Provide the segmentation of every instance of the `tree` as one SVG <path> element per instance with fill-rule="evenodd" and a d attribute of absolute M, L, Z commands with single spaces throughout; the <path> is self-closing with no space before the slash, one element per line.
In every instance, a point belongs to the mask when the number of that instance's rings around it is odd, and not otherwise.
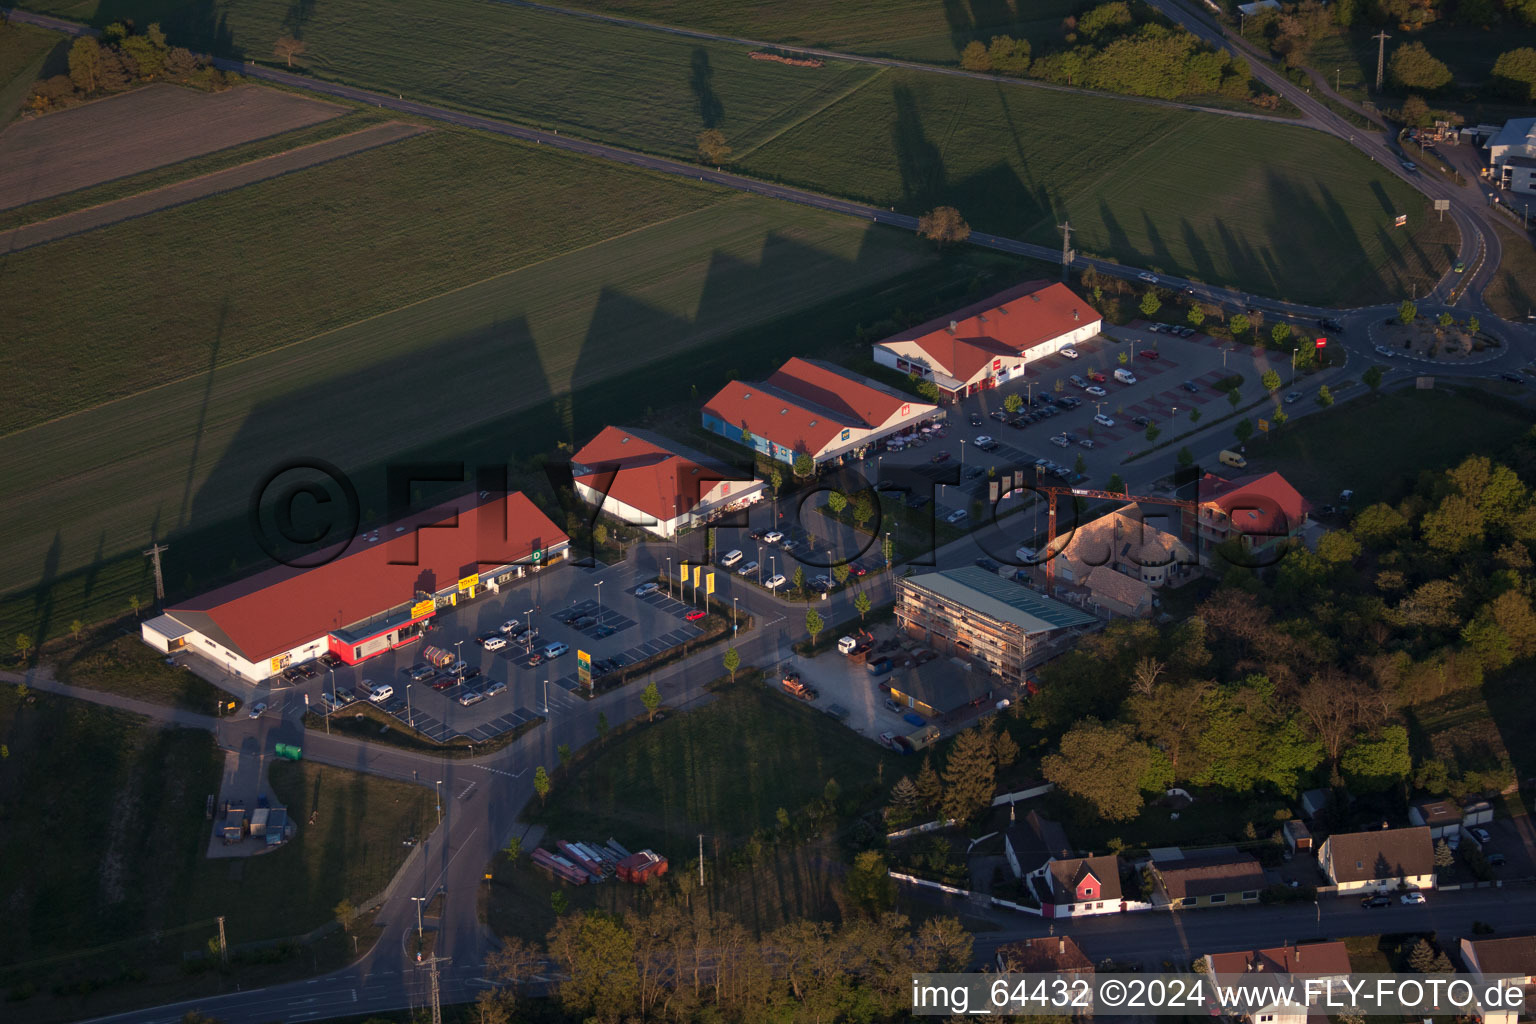
<path fill-rule="evenodd" d="M 996 764 L 994 747 L 990 735 L 974 727 L 959 734 L 948 756 L 942 776 L 944 785 L 942 817 L 967 824 L 989 809 L 995 790 Z"/>
<path fill-rule="evenodd" d="M 1437 868 L 1448 868 L 1454 865 L 1454 853 L 1443 836 L 1435 846 L 1434 857 L 1434 863 Z"/>
<path fill-rule="evenodd" d="M 1121 366 L 1126 366 L 1129 362 L 1129 354 L 1124 351 L 1118 352 L 1116 357 L 1118 362 Z"/>
<path fill-rule="evenodd" d="M 931 403 L 936 403 L 942 398 L 940 390 L 933 381 L 923 380 L 916 385 L 918 395 Z"/>
<path fill-rule="evenodd" d="M 1148 289 L 1140 302 L 1139 307 L 1144 316 L 1150 317 L 1156 314 L 1161 307 L 1161 302 L 1154 290 Z"/>
<path fill-rule="evenodd" d="M 1085 473 L 1086 469 L 1086 462 L 1084 456 L 1079 452 L 1075 460 L 1074 467 L 1074 471 L 1079 474 Z"/>
<path fill-rule="evenodd" d="M 551 788 L 550 778 L 544 766 L 537 766 L 534 775 L 533 786 L 542 803 L 546 800 Z"/>
<path fill-rule="evenodd" d="M 1264 372 L 1261 379 L 1262 385 L 1268 393 L 1272 395 L 1279 390 L 1282 385 L 1282 379 L 1279 373 L 1273 369 L 1269 369 Z"/>
<path fill-rule="evenodd" d="M 852 568 L 846 563 L 840 563 L 832 568 L 833 580 L 838 587 L 845 587 L 852 574 Z"/>
<path fill-rule="evenodd" d="M 861 591 L 855 597 L 853 602 L 855 609 L 859 612 L 862 622 L 871 608 L 871 601 L 867 593 Z"/>
<path fill-rule="evenodd" d="M 1006 729 L 1001 729 L 997 734 L 993 744 L 995 761 L 999 769 L 1007 768 L 1016 761 L 1020 753 L 1020 748 L 1012 736 Z"/>
<path fill-rule="evenodd" d="M 883 558 L 888 569 L 893 565 L 894 543 L 888 534 L 882 541 L 881 547 Z"/>
<path fill-rule="evenodd" d="M 848 500 L 846 496 L 839 491 L 834 490 L 829 493 L 827 504 L 834 514 L 840 514 L 848 507 Z"/>
<path fill-rule="evenodd" d="M 916 786 L 910 777 L 904 776 L 893 786 L 887 817 L 894 824 L 904 824 L 914 819 L 922 812 L 922 802 Z"/>
<path fill-rule="evenodd" d="M 1245 445 L 1247 440 L 1251 438 L 1254 431 L 1254 425 L 1252 420 L 1245 417 L 1237 422 L 1234 428 L 1234 433 L 1240 445 Z"/>
<path fill-rule="evenodd" d="M 1291 337 L 1292 329 L 1290 324 L 1282 322 L 1278 322 L 1273 325 L 1271 329 L 1271 338 L 1276 347 L 1280 347 Z"/>
<path fill-rule="evenodd" d="M 1191 326 L 1198 328 L 1202 326 L 1206 318 L 1204 312 L 1198 305 L 1193 305 L 1189 310 L 1186 319 Z"/>
<path fill-rule="evenodd" d="M 476 997 L 476 1008 L 478 1012 L 478 1024 L 511 1024 L 512 1020 L 507 998 L 495 989 L 485 989 Z"/>
<path fill-rule="evenodd" d="M 70 624 L 70 632 L 73 640 L 78 641 L 81 633 L 83 631 L 84 625 L 82 621 L 78 619 L 73 619 Z"/>
<path fill-rule="evenodd" d="M 1150 424 L 1145 432 L 1145 437 L 1148 442 L 1154 442 L 1160 434 L 1160 429 L 1154 424 Z"/>
<path fill-rule="evenodd" d="M 934 241 L 939 247 L 964 242 L 972 231 L 956 208 L 949 206 L 940 206 L 919 218 L 918 236 Z"/>
<path fill-rule="evenodd" d="M 796 476 L 802 479 L 808 477 L 814 472 L 815 466 L 814 461 L 808 453 L 800 452 L 795 455 L 792 468 Z"/>
<path fill-rule="evenodd" d="M 805 587 L 805 574 L 802 566 L 797 566 L 791 578 L 791 583 L 795 591 L 803 591 Z"/>
<path fill-rule="evenodd" d="M 1407 959 L 1409 966 L 1414 970 L 1421 973 L 1429 973 L 1433 971 L 1436 951 L 1429 941 L 1420 937 L 1410 949 Z"/>
<path fill-rule="evenodd" d="M 563 890 L 557 889 L 551 891 L 550 897 L 551 907 L 554 912 L 557 916 L 561 916 L 565 914 L 569 907 L 569 901 L 568 896 Z"/>
<path fill-rule="evenodd" d="M 727 651 L 723 658 L 723 666 L 729 674 L 732 681 L 734 681 L 735 675 L 740 665 L 741 660 L 736 648 L 730 647 Z"/>
<path fill-rule="evenodd" d="M 1229 404 L 1235 412 L 1241 401 L 1240 391 L 1235 387 L 1227 390 L 1227 400 Z"/>
<path fill-rule="evenodd" d="M 23 632 L 17 635 L 15 644 L 21 659 L 23 662 L 27 661 L 30 651 L 34 648 L 33 640 L 30 634 Z"/>
<path fill-rule="evenodd" d="M 1399 307 L 1398 318 L 1401 323 L 1405 325 L 1411 324 L 1417 319 L 1417 308 L 1415 303 L 1411 300 L 1403 300 Z"/>
<path fill-rule="evenodd" d="M 930 813 L 938 810 L 943 798 L 943 788 L 941 779 L 933 767 L 931 757 L 925 756 L 923 764 L 915 778 L 915 784 L 923 810 Z"/>
<path fill-rule="evenodd" d="M 815 608 L 809 608 L 806 613 L 805 622 L 806 628 L 811 637 L 812 643 L 816 642 L 820 632 L 825 628 L 825 623 Z"/>
<path fill-rule="evenodd" d="M 1095 719 L 1085 719 L 1061 737 L 1058 752 L 1047 756 L 1041 761 L 1042 775 L 1062 790 L 1087 802 L 1098 815 L 1111 821 L 1127 821 L 1137 816 L 1143 807 L 1142 790 L 1160 791 L 1172 783 L 1168 758 L 1147 744 L 1134 739 L 1128 726 L 1103 724 Z"/>
<path fill-rule="evenodd" d="M 1437 319 L 1438 325 L 1443 328 L 1449 328 L 1454 322 L 1454 317 L 1448 312 L 1442 312 Z"/>
<path fill-rule="evenodd" d="M 1502 53 L 1495 61 L 1492 69 L 1491 78 L 1493 86 L 1520 103 L 1536 103 L 1536 48 L 1522 47 Z"/>
<path fill-rule="evenodd" d="M 1431 118 L 1430 108 L 1423 98 L 1417 95 L 1409 95 L 1405 100 L 1399 112 L 1400 118 L 1404 124 L 1416 127 L 1423 127 L 1427 125 Z"/>
<path fill-rule="evenodd" d="M 978 40 L 972 40 L 962 51 L 960 58 L 960 65 L 962 69 L 974 72 L 986 72 L 992 70 L 990 58 L 987 46 Z"/>
<path fill-rule="evenodd" d="M 1011 414 L 1016 414 L 1023 408 L 1023 397 L 1015 393 L 1007 395 L 1004 401 L 1004 410 Z"/>
<path fill-rule="evenodd" d="M 1176 454 L 1176 460 L 1179 466 L 1186 467 L 1193 465 L 1194 461 L 1194 457 L 1192 451 L 1186 446 L 1182 446 Z"/>
<path fill-rule="evenodd" d="M 136 593 L 130 595 L 129 604 L 132 612 L 137 618 L 142 604 L 140 596 Z"/>
<path fill-rule="evenodd" d="M 333 917 L 343 927 L 344 931 L 350 933 L 351 927 L 357 916 L 356 908 L 349 900 L 344 898 L 333 907 Z"/>
<path fill-rule="evenodd" d="M 696 142 L 700 162 L 717 166 L 729 163 L 733 152 L 722 133 L 717 129 L 710 129 L 699 133 Z"/>
<path fill-rule="evenodd" d="M 1480 320 L 1475 316 L 1470 316 L 1467 321 L 1466 326 L 1469 333 L 1476 336 L 1480 331 Z"/>
<path fill-rule="evenodd" d="M 1233 315 L 1229 321 L 1229 327 L 1234 337 L 1244 334 L 1250 329 L 1251 323 L 1249 317 L 1245 314 L 1239 313 Z"/>
<path fill-rule="evenodd" d="M 768 476 L 770 488 L 775 494 L 779 493 L 783 483 L 783 475 L 781 470 L 776 466 L 769 470 Z"/>
<path fill-rule="evenodd" d="M 1381 367 L 1373 365 L 1366 369 L 1362 375 L 1362 379 L 1367 385 L 1372 393 L 1377 392 L 1382 381 L 1383 375 Z"/>
<path fill-rule="evenodd" d="M 1003 74 L 1021 76 L 1028 72 L 1031 60 L 1031 45 L 1027 39 L 1015 39 L 1007 35 L 992 37 L 987 53 L 991 70 Z"/>
<path fill-rule="evenodd" d="M 648 721 L 653 721 L 656 713 L 661 704 L 661 696 L 657 684 L 652 680 L 641 694 L 641 702 L 648 714 Z"/>
<path fill-rule="evenodd" d="M 557 753 L 562 770 L 568 767 L 573 757 L 572 751 L 569 744 L 559 744 L 557 748 Z"/>
<path fill-rule="evenodd" d="M 1326 385 L 1320 386 L 1317 394 L 1315 400 L 1318 405 L 1325 408 L 1331 406 L 1334 400 L 1330 390 Z"/>
<path fill-rule="evenodd" d="M 1272 426 L 1278 428 L 1288 421 L 1289 415 L 1282 410 L 1277 408 L 1271 417 Z"/>
<path fill-rule="evenodd" d="M 508 842 L 503 851 L 509 861 L 514 863 L 520 858 L 522 845 L 522 840 L 518 837 L 512 837 Z"/>
<path fill-rule="evenodd" d="M 1452 74 L 1447 65 L 1432 56 L 1421 42 L 1413 42 L 1397 46 L 1387 62 L 1387 75 L 1399 86 L 1406 89 L 1416 89 L 1432 92 L 1452 82 Z"/>
<path fill-rule="evenodd" d="M 853 905 L 875 918 L 891 910 L 894 905 L 896 894 L 896 885 L 890 874 L 883 857 L 878 850 L 868 850 L 858 853 L 846 877 L 847 894 Z"/>
<path fill-rule="evenodd" d="M 610 724 L 605 713 L 600 711 L 596 720 L 595 727 L 599 741 L 605 739 L 610 729 Z"/>
<path fill-rule="evenodd" d="M 867 489 L 856 493 L 852 502 L 852 517 L 856 526 L 861 529 L 875 516 L 875 508 L 874 501 Z"/>
<path fill-rule="evenodd" d="M 98 88 L 101 63 L 101 46 L 94 37 L 82 36 L 75 39 L 70 49 L 68 57 L 69 76 L 75 87 L 88 95 Z"/>
<path fill-rule="evenodd" d="M 1382 722 L 1391 709 L 1391 702 L 1387 696 L 1364 682 L 1330 668 L 1314 675 L 1296 691 L 1294 703 L 1321 742 L 1330 764 L 1337 765 L 1345 742 L 1360 729 L 1374 727 Z"/>
<path fill-rule="evenodd" d="M 286 34 L 279 37 L 274 44 L 274 55 L 286 61 L 286 66 L 291 68 L 293 64 L 293 58 L 306 53 L 307 47 L 303 41 L 291 35 Z"/>
<path fill-rule="evenodd" d="M 1413 769 L 1406 730 L 1402 725 L 1383 727 L 1378 738 L 1359 741 L 1344 751 L 1340 761 L 1340 768 L 1350 785 L 1352 792 L 1360 793 L 1385 791 L 1407 780 Z"/>

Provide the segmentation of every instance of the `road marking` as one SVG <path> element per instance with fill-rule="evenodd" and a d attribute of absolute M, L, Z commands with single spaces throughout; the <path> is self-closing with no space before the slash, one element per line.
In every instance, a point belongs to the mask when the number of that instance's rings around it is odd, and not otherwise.
<path fill-rule="evenodd" d="M 484 770 L 512 778 L 520 778 L 526 771 L 526 769 L 516 772 L 512 772 L 482 764 L 475 764 L 471 766 L 480 768 Z"/>

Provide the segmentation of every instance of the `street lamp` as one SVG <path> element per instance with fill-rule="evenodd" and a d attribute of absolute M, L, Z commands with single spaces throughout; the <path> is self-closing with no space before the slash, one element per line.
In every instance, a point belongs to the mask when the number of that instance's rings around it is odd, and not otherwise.
<path fill-rule="evenodd" d="M 732 633 L 735 634 L 737 630 L 737 606 L 739 601 L 739 597 L 733 595 L 732 599 L 733 603 L 732 618 Z"/>
<path fill-rule="evenodd" d="M 410 898 L 417 903 L 418 915 L 418 941 L 422 941 L 423 935 L 422 910 L 423 903 L 427 901 L 427 897 L 415 896 Z"/>
<path fill-rule="evenodd" d="M 527 613 L 525 636 L 525 653 L 531 654 L 531 646 L 534 636 L 533 609 L 530 608 Z"/>
<path fill-rule="evenodd" d="M 407 716 L 408 725 L 414 728 L 413 714 L 411 708 L 410 690 L 412 684 L 406 684 L 406 693 L 408 708 L 408 718 Z"/>
<path fill-rule="evenodd" d="M 442 780 L 436 780 L 435 787 L 437 809 L 438 823 L 440 827 L 442 822 L 440 787 L 442 784 Z"/>
<path fill-rule="evenodd" d="M 668 590 L 669 600 L 672 596 L 672 570 L 671 568 L 672 558 L 668 557 L 666 560 L 667 564 L 667 574 Z"/>
<path fill-rule="evenodd" d="M 1294 384 L 1296 369 L 1296 363 L 1299 352 L 1299 346 L 1293 347 L 1291 363 L 1291 383 Z"/>
<path fill-rule="evenodd" d="M 891 552 L 890 531 L 886 531 L 885 538 L 884 553 L 886 557 L 887 569 L 890 569 L 892 564 L 891 558 L 892 550 Z"/>
<path fill-rule="evenodd" d="M 1130 353 L 1130 359 L 1134 361 L 1135 351 L 1135 347 L 1139 340 L 1134 338 L 1129 341 L 1131 346 Z"/>
<path fill-rule="evenodd" d="M 763 557 L 763 552 L 760 544 L 757 548 L 757 581 L 760 586 L 762 582 L 761 565 L 761 561 Z"/>
<path fill-rule="evenodd" d="M 1223 369 L 1227 368 L 1226 367 L 1226 359 L 1228 354 L 1232 351 L 1231 347 L 1226 347 L 1222 349 L 1223 365 Z"/>
<path fill-rule="evenodd" d="M 964 465 L 964 455 L 966 440 L 962 438 L 960 441 L 960 466 L 963 471 Z"/>
<path fill-rule="evenodd" d="M 548 693 L 547 689 L 548 685 L 548 680 L 547 678 L 543 680 L 543 696 L 544 712 L 547 716 L 549 712 L 548 699 Z"/>
<path fill-rule="evenodd" d="M 464 665 L 462 660 L 461 651 L 463 640 L 455 641 L 456 654 L 457 674 L 462 683 Z"/>
<path fill-rule="evenodd" d="M 603 611 L 602 608 L 601 591 L 601 587 L 605 581 L 597 581 L 594 585 L 597 591 L 598 609 L 598 620 L 601 624 Z"/>
<path fill-rule="evenodd" d="M 330 708 L 326 716 L 327 735 L 331 734 L 329 722 L 331 713 L 333 713 L 337 706 L 336 693 L 334 683 L 334 669 L 328 669 L 328 674 L 330 682 L 331 694 Z"/>

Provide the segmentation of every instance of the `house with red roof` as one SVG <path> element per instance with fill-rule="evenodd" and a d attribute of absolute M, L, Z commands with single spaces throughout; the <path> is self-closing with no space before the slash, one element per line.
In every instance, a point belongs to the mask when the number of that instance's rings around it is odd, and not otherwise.
<path fill-rule="evenodd" d="M 779 461 L 792 464 L 799 453 L 808 454 L 818 466 L 839 461 L 883 439 L 913 432 L 936 416 L 938 408 L 870 379 L 824 362 L 793 357 L 765 381 L 752 383 L 731 380 L 704 405 L 702 420 L 704 428 Z"/>
<path fill-rule="evenodd" d="M 765 484 L 748 471 L 733 470 L 671 440 L 647 432 L 611 426 L 602 431 L 572 457 L 571 466 L 576 494 L 603 512 L 667 539 L 682 529 L 761 500 Z"/>
<path fill-rule="evenodd" d="M 197 597 L 168 606 L 162 614 L 141 624 L 143 641 L 163 654 L 191 653 L 251 682 L 260 682 L 295 664 L 329 653 L 350 665 L 419 640 L 434 614 L 490 592 L 568 556 L 569 538 L 522 493 L 515 492 L 485 500 L 471 493 L 308 556 L 304 566 L 280 565 Z"/>
<path fill-rule="evenodd" d="M 934 384 L 945 394 L 956 400 L 1025 374 L 1027 365 L 1097 336 L 1103 319 L 1088 303 L 1061 283 L 1031 280 L 945 316 L 884 339 L 873 346 L 874 361 L 905 374 L 915 373 Z"/>
<path fill-rule="evenodd" d="M 1198 522 L 1201 542 L 1207 549 L 1230 540 L 1238 540 L 1245 549 L 1256 551 L 1287 543 L 1298 535 L 1305 524 L 1310 505 L 1277 471 L 1229 480 L 1207 472 L 1200 482 Z"/>
<path fill-rule="evenodd" d="M 1076 857 L 1054 856 L 1025 877 L 1041 905 L 1043 917 L 1054 918 L 1118 913 L 1124 910 L 1119 858 L 1114 855 Z"/>
<path fill-rule="evenodd" d="M 1207 954 L 1203 957 L 1206 977 L 1221 976 L 1226 979 L 1221 987 L 1230 991 L 1240 984 L 1249 991 L 1261 993 L 1265 977 L 1295 976 L 1312 981 L 1310 986 L 1302 990 L 1311 1003 L 1302 1005 L 1284 1001 L 1262 1006 L 1221 1006 L 1220 1011 L 1228 1016 L 1255 1024 L 1307 1024 L 1312 1017 L 1327 1019 L 1320 1005 L 1329 999 L 1340 1000 L 1346 997 L 1341 984 L 1351 975 L 1352 965 L 1344 942 L 1334 940 L 1261 949 Z M 1211 1011 L 1214 1016 L 1218 1011 L 1214 1006 Z"/>

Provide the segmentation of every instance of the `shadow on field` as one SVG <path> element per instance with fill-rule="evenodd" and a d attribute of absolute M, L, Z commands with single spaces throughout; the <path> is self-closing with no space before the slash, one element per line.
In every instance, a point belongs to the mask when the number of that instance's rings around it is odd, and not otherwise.
<path fill-rule="evenodd" d="M 1022 16 L 1013 0 L 943 0 L 944 11 L 951 30 L 951 37 L 957 52 L 970 41 L 984 35 L 982 29 L 1019 20 Z"/>
<path fill-rule="evenodd" d="M 718 127 L 724 116 L 723 102 L 714 89 L 713 80 L 714 73 L 710 63 L 709 52 L 701 45 L 692 51 L 689 85 L 695 96 L 702 125 L 706 130 Z"/>
<path fill-rule="evenodd" d="M 892 132 L 894 148 L 901 180 L 903 201 L 910 207 L 926 210 L 936 205 L 947 196 L 947 174 L 940 149 L 927 137 L 914 95 L 905 85 L 893 88 L 895 116 Z"/>
<path fill-rule="evenodd" d="M 100 0 L 90 23 L 94 27 L 103 28 L 115 22 L 132 23 L 141 28 L 152 22 L 158 22 L 172 44 L 237 60 L 244 58 L 244 51 L 236 42 L 226 14 L 218 0 L 195 0 L 189 3 L 158 3 L 147 5 L 141 0 Z M 257 42 L 258 48 L 270 46 L 271 40 Z M 311 5 L 314 0 L 298 0 Z"/>

